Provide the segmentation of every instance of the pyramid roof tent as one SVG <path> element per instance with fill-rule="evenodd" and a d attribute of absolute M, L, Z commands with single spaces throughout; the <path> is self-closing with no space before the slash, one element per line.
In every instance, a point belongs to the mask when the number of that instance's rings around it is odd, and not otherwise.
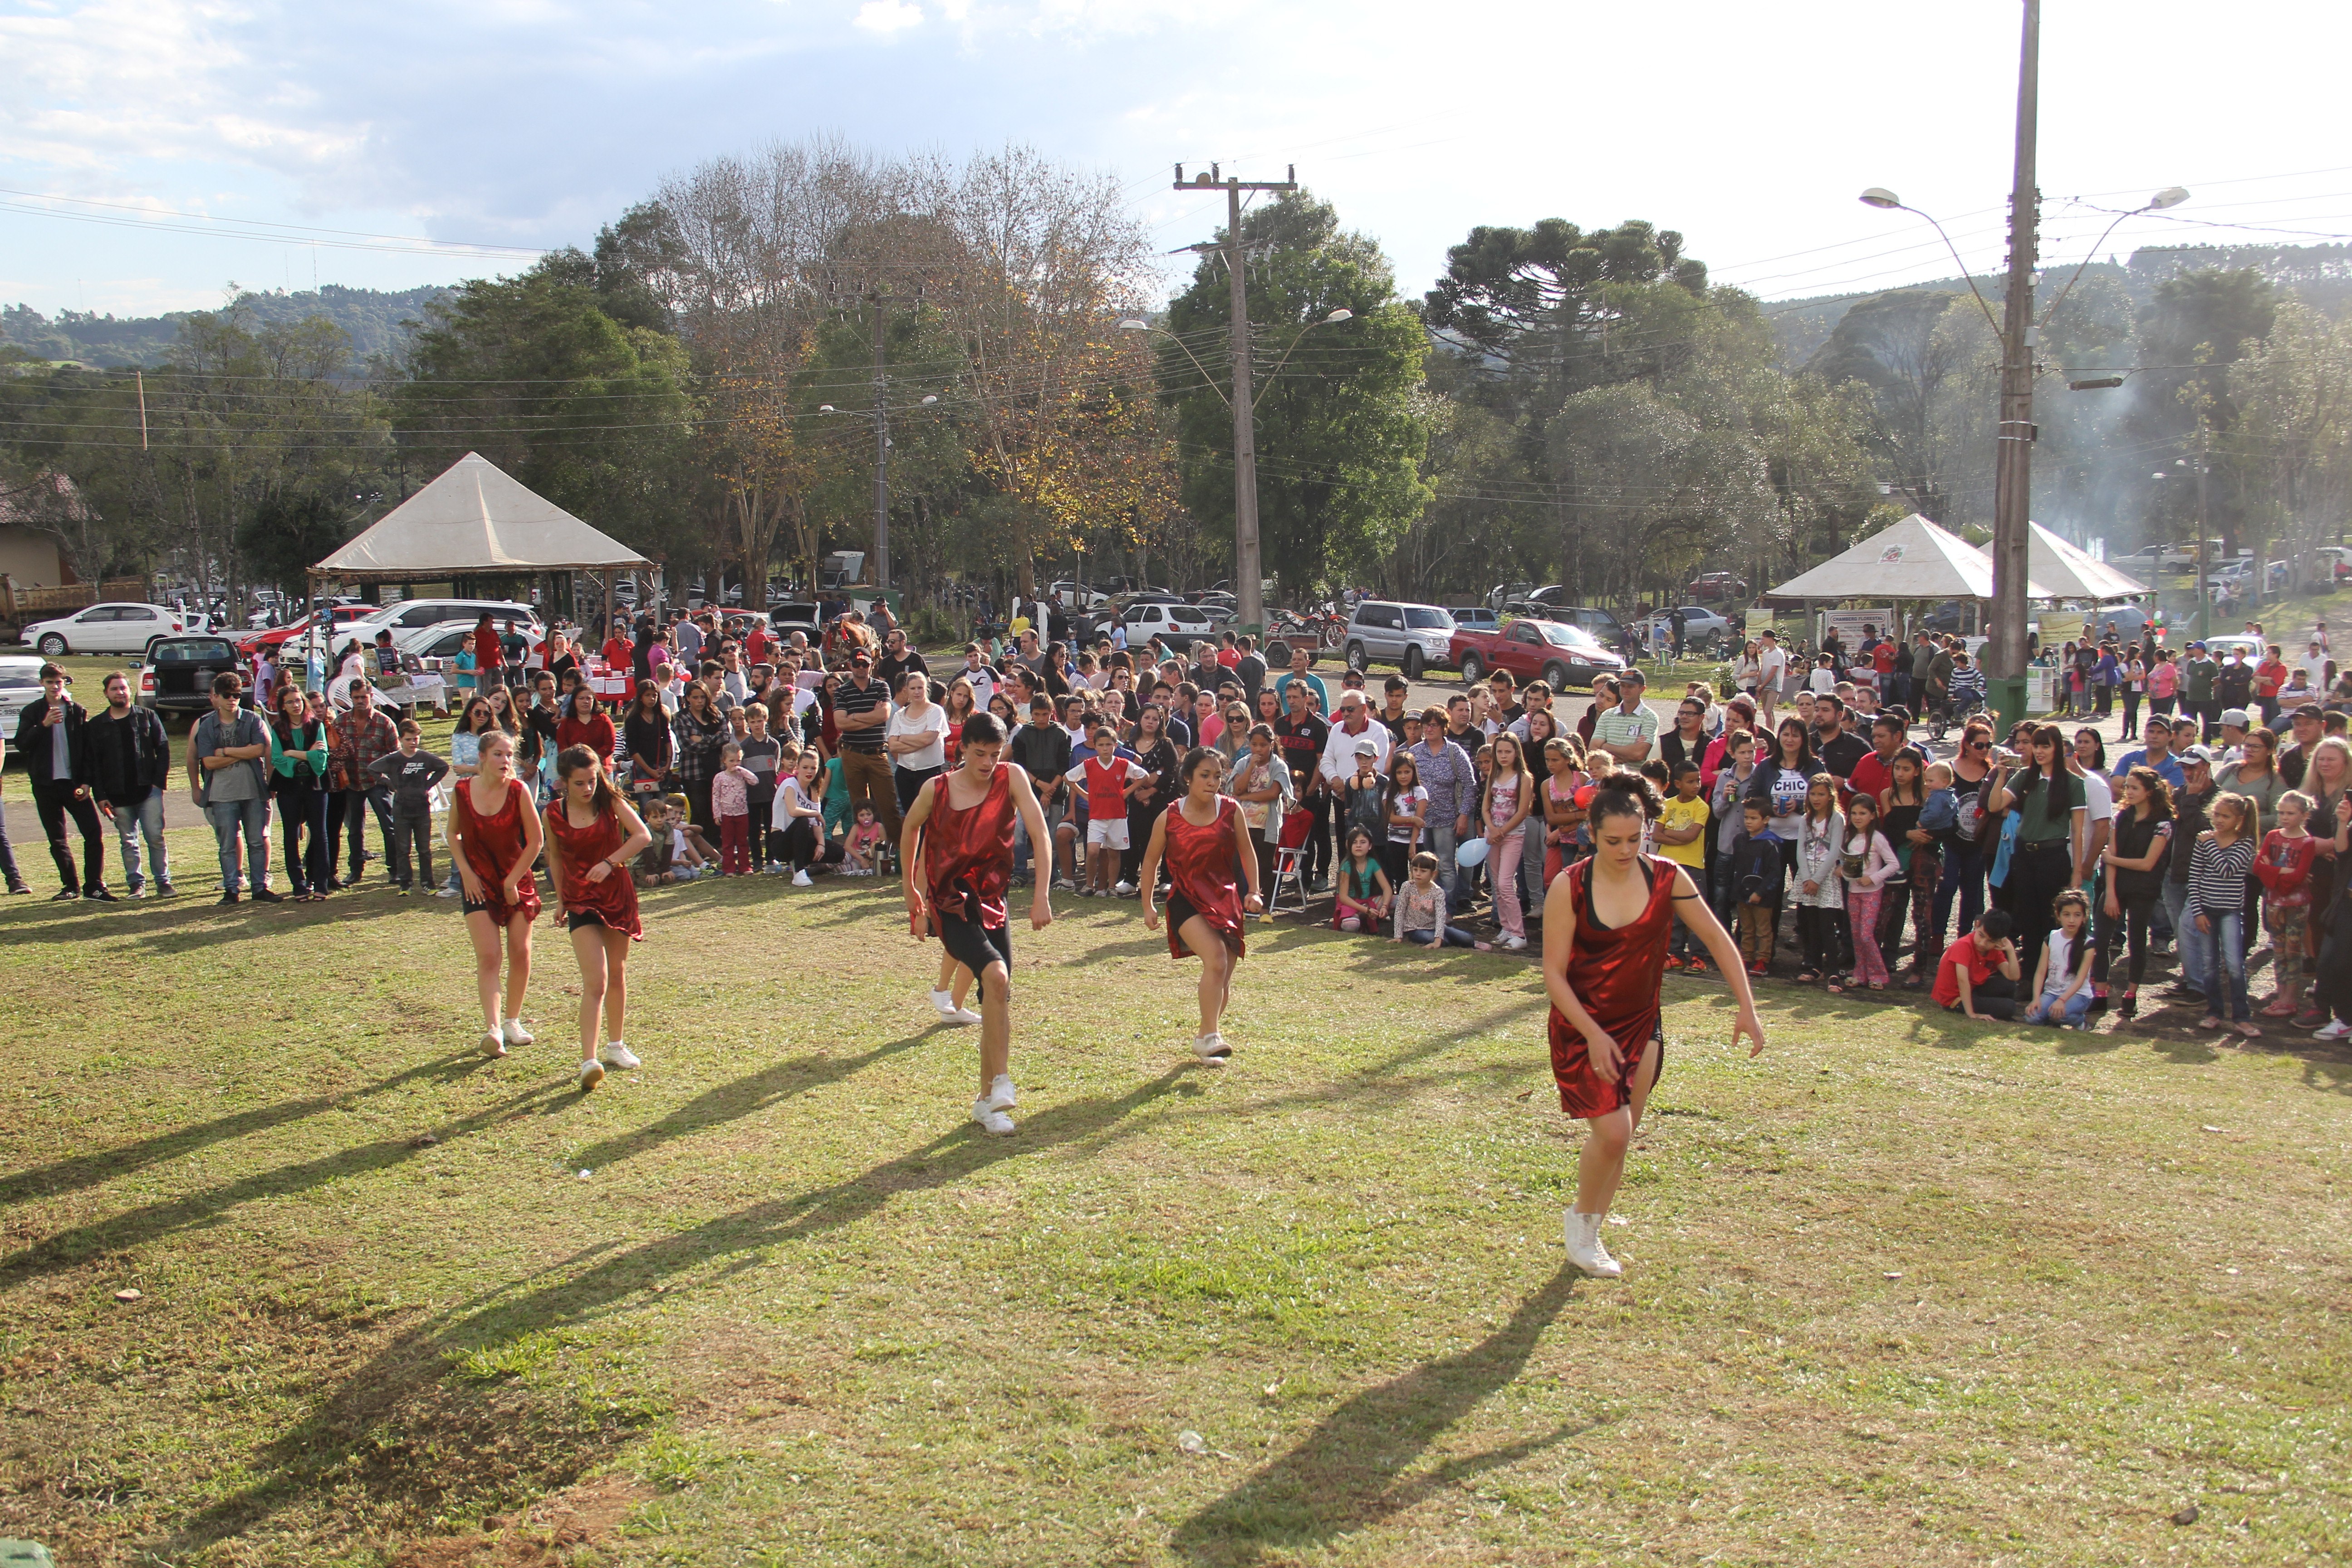
<path fill-rule="evenodd" d="M 353 582 L 401 582 L 459 576 L 649 568 L 654 563 L 534 492 L 476 453 L 469 453 L 416 493 L 312 568 L 314 574 Z"/>

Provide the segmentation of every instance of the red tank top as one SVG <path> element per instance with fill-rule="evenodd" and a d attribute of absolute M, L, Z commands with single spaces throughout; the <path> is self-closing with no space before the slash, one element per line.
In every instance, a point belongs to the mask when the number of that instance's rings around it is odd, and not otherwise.
<path fill-rule="evenodd" d="M 943 773 L 929 783 L 933 805 L 924 827 L 922 853 L 932 909 L 992 930 L 1006 925 L 1006 894 L 1013 854 L 1014 809 L 1011 798 L 1009 764 L 1001 762 L 994 766 L 983 800 L 967 810 L 953 805 L 950 785 L 956 773 Z"/>
<path fill-rule="evenodd" d="M 1197 826 L 1185 819 L 1181 798 L 1164 812 L 1164 858 L 1173 889 L 1237 954 L 1244 950 L 1242 896 L 1236 878 L 1239 866 L 1232 814 L 1240 810 L 1239 803 L 1222 794 L 1217 797 L 1217 812 L 1211 826 Z M 1175 920 L 1169 922 L 1171 956 L 1183 957 L 1188 951 L 1179 934 Z"/>
<path fill-rule="evenodd" d="M 535 876 L 525 876 L 517 902 L 508 906 L 503 898 L 503 879 L 522 850 L 525 841 L 522 815 L 526 792 L 521 784 L 509 780 L 502 807 L 488 816 L 479 814 L 473 805 L 473 780 L 460 781 L 453 794 L 452 810 L 456 814 L 464 854 L 501 925 L 517 913 L 535 918 L 541 908 Z"/>
<path fill-rule="evenodd" d="M 1660 1016 L 1660 989 L 1673 917 L 1671 905 L 1676 866 L 1654 856 L 1643 861 L 1650 882 L 1650 897 L 1638 918 L 1614 930 L 1601 925 L 1593 913 L 1590 885 L 1594 860 L 1583 860 L 1568 869 L 1576 917 L 1573 940 L 1565 973 L 1567 982 L 1593 1020 L 1622 1046 L 1638 1054 L 1656 1030 Z M 1567 1022 L 1553 1009 L 1555 1029 Z"/>
<path fill-rule="evenodd" d="M 591 881 L 587 875 L 598 862 L 611 859 L 625 840 L 618 813 L 599 813 L 586 828 L 572 826 L 564 800 L 560 798 L 546 807 L 542 817 L 548 836 L 557 846 L 563 869 L 562 885 L 559 889 L 565 913 L 595 913 L 608 929 L 625 931 L 635 940 L 644 940 L 638 901 L 632 876 L 625 868 L 611 871 L 601 880 Z"/>

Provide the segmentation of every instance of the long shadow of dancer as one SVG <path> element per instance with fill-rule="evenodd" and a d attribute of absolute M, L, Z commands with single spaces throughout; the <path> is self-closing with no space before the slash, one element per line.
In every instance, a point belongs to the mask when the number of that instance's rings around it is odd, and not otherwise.
<path fill-rule="evenodd" d="M 208 1509 L 178 1538 L 177 1548 L 189 1550 L 246 1529 L 321 1472 L 343 1469 L 346 1458 L 373 1453 L 370 1433 L 399 1425 L 410 1402 L 431 1394 L 452 1354 L 551 1327 L 588 1321 L 633 1303 L 653 1284 L 714 1263 L 724 1264 L 720 1277 L 761 1266 L 766 1248 L 848 1226 L 886 1207 L 901 1194 L 943 1188 L 1009 1158 L 1112 1135 L 1131 1114 L 1170 1093 L 1198 1090 L 1184 1083 L 1189 1063 L 1117 1098 L 1095 1097 L 1052 1109 L 1024 1120 L 1018 1139 L 997 1139 L 968 1127 L 830 1185 L 758 1204 L 683 1231 L 617 1251 L 601 1245 L 580 1255 L 602 1257 L 593 1267 L 564 1278 L 551 1269 L 520 1293 L 492 1291 L 401 1335 L 346 1377 L 320 1406 L 264 1450 L 265 1479 Z"/>
<path fill-rule="evenodd" d="M 1399 1479 L 1435 1441 L 1482 1402 L 1517 1377 L 1545 1329 L 1569 1301 L 1577 1274 L 1565 1266 L 1539 1291 L 1527 1299 L 1505 1327 L 1458 1355 L 1425 1363 L 1345 1402 L 1289 1452 L 1254 1473 L 1178 1527 L 1172 1542 L 1189 1561 L 1203 1564 L 1247 1563 L 1265 1553 L 1291 1557 L 1338 1536 L 1372 1524 L 1485 1470 L 1511 1464 L 1585 1428 L 1565 1425 L 1548 1434 L 1439 1465 L 1425 1475 Z"/>

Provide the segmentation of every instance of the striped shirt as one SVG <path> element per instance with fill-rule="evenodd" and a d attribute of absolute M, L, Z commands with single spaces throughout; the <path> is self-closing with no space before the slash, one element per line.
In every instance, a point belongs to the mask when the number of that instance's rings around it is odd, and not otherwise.
<path fill-rule="evenodd" d="M 2251 875 L 2258 847 L 2252 835 L 2242 835 L 2225 847 L 2215 838 L 2200 835 L 2190 858 L 2189 884 L 2190 907 L 2211 913 L 2240 912 L 2244 907 L 2247 878 Z"/>
<path fill-rule="evenodd" d="M 1601 713 L 1596 721 L 1595 739 L 1604 746 L 1630 745 L 1654 742 L 1658 734 L 1658 719 L 1646 706 L 1637 704 L 1633 711 L 1628 714 L 1620 708 L 1612 708 Z"/>
<path fill-rule="evenodd" d="M 887 689 L 880 680 L 869 679 L 863 686 L 852 678 L 842 680 L 837 687 L 835 708 L 838 717 L 845 718 L 869 713 L 878 707 L 887 710 L 890 705 Z M 844 749 L 877 753 L 884 749 L 887 725 L 877 725 L 856 730 L 842 729 L 841 742 Z"/>

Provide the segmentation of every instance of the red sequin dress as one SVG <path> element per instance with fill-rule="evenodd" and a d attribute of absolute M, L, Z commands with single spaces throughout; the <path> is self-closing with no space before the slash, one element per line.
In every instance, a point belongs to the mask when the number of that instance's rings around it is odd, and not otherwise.
<path fill-rule="evenodd" d="M 1189 915 L 1198 915 L 1217 933 L 1236 958 L 1245 956 L 1243 899 L 1233 815 L 1242 808 L 1231 796 L 1218 795 L 1215 819 L 1207 826 L 1195 826 L 1185 818 L 1181 798 L 1165 810 L 1164 859 L 1171 882 L 1166 932 L 1172 959 L 1193 956 L 1179 930 Z M 1190 911 L 1180 916 L 1179 900 Z"/>
<path fill-rule="evenodd" d="M 627 868 L 610 870 L 603 879 L 591 881 L 586 874 L 600 861 L 608 861 L 626 841 L 619 816 L 614 812 L 598 813 L 587 828 L 572 826 L 565 801 L 560 798 L 547 805 L 542 816 L 548 837 L 557 846 L 562 868 L 562 906 L 566 914 L 594 914 L 608 930 L 626 931 L 635 942 L 644 940 L 637 894 Z"/>
<path fill-rule="evenodd" d="M 942 773 L 928 785 L 934 793 L 931 810 L 923 827 L 922 855 L 929 909 L 993 931 L 1007 924 L 1006 895 L 1013 857 L 1015 815 L 1010 786 L 1011 763 L 998 763 L 982 802 L 966 810 L 953 805 L 950 784 L 957 773 Z"/>
<path fill-rule="evenodd" d="M 1619 1082 L 1608 1082 L 1593 1068 L 1585 1038 L 1555 1006 L 1549 1011 L 1549 1036 L 1552 1067 L 1563 1110 L 1580 1119 L 1597 1117 L 1628 1105 L 1640 1060 L 1659 1029 L 1661 984 L 1671 927 L 1675 864 L 1651 857 L 1643 861 L 1650 882 L 1650 897 L 1638 918 L 1615 930 L 1602 925 L 1594 916 L 1590 884 L 1595 861 L 1588 858 L 1565 870 L 1573 897 L 1576 923 L 1565 978 L 1587 1013 L 1620 1047 L 1623 1065 Z"/>
<path fill-rule="evenodd" d="M 520 783 L 509 780 L 503 806 L 489 816 L 479 815 L 473 803 L 474 780 L 464 780 L 453 790 L 452 811 L 456 815 L 462 852 L 482 889 L 484 901 L 496 924 L 503 929 L 518 915 L 535 921 L 541 908 L 534 873 L 525 875 L 517 900 L 509 904 L 505 898 L 504 879 L 521 853 L 525 843 L 523 818 L 527 791 Z"/>

